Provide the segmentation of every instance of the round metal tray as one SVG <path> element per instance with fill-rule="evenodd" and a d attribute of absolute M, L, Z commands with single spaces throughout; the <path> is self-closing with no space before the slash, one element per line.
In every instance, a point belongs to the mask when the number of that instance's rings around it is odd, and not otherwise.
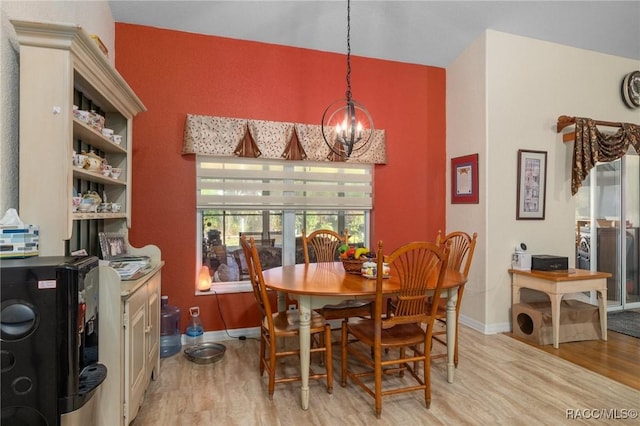
<path fill-rule="evenodd" d="M 225 346 L 221 344 L 209 342 L 198 344 L 184 349 L 185 356 L 192 362 L 200 364 L 207 364 L 219 361 L 223 356 L 226 350 Z"/>

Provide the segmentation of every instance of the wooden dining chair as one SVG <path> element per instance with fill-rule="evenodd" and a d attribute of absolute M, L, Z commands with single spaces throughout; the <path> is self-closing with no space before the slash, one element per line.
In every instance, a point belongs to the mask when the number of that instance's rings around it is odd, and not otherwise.
<path fill-rule="evenodd" d="M 346 228 L 342 235 L 332 230 L 324 229 L 314 231 L 307 236 L 305 230 L 302 231 L 303 250 L 305 263 L 309 264 L 311 260 L 311 250 L 313 254 L 315 262 L 319 263 L 324 262 L 335 262 L 339 247 L 348 242 L 349 234 Z M 317 310 L 326 320 L 347 319 L 354 317 L 369 317 L 373 314 L 372 301 L 368 300 L 363 300 L 349 299 L 338 304 L 332 305 L 326 305 Z"/>
<path fill-rule="evenodd" d="M 342 361 L 341 366 L 341 386 L 347 386 L 347 377 L 375 399 L 375 415 L 380 418 L 382 407 L 382 397 L 399 393 L 423 390 L 426 408 L 430 408 L 431 398 L 430 369 L 432 334 L 438 305 L 433 305 L 431 311 L 425 312 L 428 297 L 439 298 L 443 285 L 448 255 L 447 249 L 428 242 L 412 242 L 397 249 L 385 258 L 390 266 L 391 279 L 399 282 L 400 287 L 395 298 L 395 310 L 384 317 L 382 312 L 384 279 L 380 273 L 376 280 L 375 312 L 372 318 L 342 323 L 341 346 Z M 377 255 L 379 271 L 383 269 L 383 249 L 380 241 Z M 389 375 L 397 372 L 400 377 L 396 382 L 388 383 Z M 418 363 L 423 363 L 423 375 L 419 375 Z M 373 347 L 374 355 L 372 360 L 369 347 Z M 411 377 L 405 377 L 404 371 L 409 372 Z"/>
<path fill-rule="evenodd" d="M 472 236 L 464 232 L 458 231 L 449 233 L 443 237 L 440 229 L 436 238 L 436 245 L 440 246 L 449 245 L 449 254 L 447 268 L 455 270 L 460 272 L 467 278 L 472 261 L 477 239 L 477 234 L 475 231 Z M 459 359 L 458 354 L 459 318 L 460 308 L 464 291 L 464 284 L 458 287 L 457 293 L 456 312 L 455 310 L 456 322 L 454 360 L 454 364 L 457 368 Z M 437 321 L 446 325 L 446 299 L 438 299 Z M 433 339 L 446 346 L 446 330 L 439 330 L 433 333 Z M 448 354 L 442 353 L 431 356 L 434 359 L 441 358 L 445 358 Z"/>
<path fill-rule="evenodd" d="M 271 308 L 270 300 L 265 284 L 256 244 L 252 237 L 249 242 L 243 235 L 240 240 L 242 248 L 245 254 L 254 295 L 262 316 L 260 344 L 260 360 L 259 367 L 261 376 L 267 371 L 269 377 L 268 390 L 269 399 L 272 400 L 276 383 L 292 382 L 301 380 L 300 375 L 294 376 L 282 376 L 276 377 L 276 367 L 280 358 L 291 356 L 299 357 L 300 352 L 299 348 L 286 350 L 283 345 L 278 344 L 280 340 L 289 337 L 299 336 L 299 310 L 289 310 L 274 313 Z M 310 348 L 311 353 L 321 352 L 328 359 L 332 358 L 331 337 L 331 328 L 319 313 L 312 312 L 310 330 L 312 338 L 316 335 L 321 334 L 322 338 L 317 341 L 328 342 L 323 346 Z M 326 369 L 322 374 L 310 370 L 309 379 L 326 379 L 328 394 L 333 392 L 333 371 L 331 362 L 325 362 Z"/>

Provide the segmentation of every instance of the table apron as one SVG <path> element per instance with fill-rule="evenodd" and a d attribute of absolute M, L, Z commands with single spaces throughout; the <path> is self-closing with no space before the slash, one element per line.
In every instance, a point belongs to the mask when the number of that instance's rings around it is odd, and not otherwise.
<path fill-rule="evenodd" d="M 335 305 L 347 300 L 359 299 L 368 300 L 374 300 L 375 295 L 356 296 L 338 295 L 334 296 L 318 295 L 308 295 L 310 299 L 311 306 L 309 307 L 312 309 L 317 309 L 322 307 L 326 305 Z M 298 301 L 301 296 L 300 294 L 287 293 L 290 299 Z"/>
<path fill-rule="evenodd" d="M 606 278 L 596 279 L 577 280 L 567 281 L 553 281 L 518 275 L 514 275 L 513 286 L 528 288 L 545 292 L 551 294 L 563 294 L 589 291 L 606 290 Z"/>

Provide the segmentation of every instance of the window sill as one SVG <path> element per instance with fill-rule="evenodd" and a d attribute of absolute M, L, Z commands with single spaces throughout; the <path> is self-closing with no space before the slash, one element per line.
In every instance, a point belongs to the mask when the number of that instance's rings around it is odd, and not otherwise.
<path fill-rule="evenodd" d="M 232 282 L 216 283 L 212 284 L 211 290 L 206 291 L 202 291 L 196 290 L 195 295 L 198 296 L 204 296 L 217 294 L 238 293 L 245 293 L 253 291 L 251 284 L 248 280 L 244 282 Z"/>

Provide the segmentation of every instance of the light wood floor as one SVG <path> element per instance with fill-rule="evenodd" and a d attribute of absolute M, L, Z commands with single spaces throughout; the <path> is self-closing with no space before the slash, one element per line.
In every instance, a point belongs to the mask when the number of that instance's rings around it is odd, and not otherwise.
<path fill-rule="evenodd" d="M 277 384 L 273 401 L 269 401 L 267 395 L 267 378 L 259 376 L 257 364 L 258 341 L 253 339 L 224 341 L 227 351 L 223 359 L 217 363 L 205 365 L 192 363 L 180 354 L 162 359 L 160 376 L 150 387 L 133 426 L 184 425 L 371 425 L 486 425 L 637 424 L 637 420 L 622 419 L 604 420 L 585 419 L 577 420 L 567 418 L 567 410 L 615 410 L 607 413 L 621 416 L 624 410 L 640 410 L 640 391 L 503 334 L 487 336 L 463 326 L 460 331 L 460 361 L 453 384 L 447 384 L 445 359 L 435 360 L 432 365 L 432 401 L 430 409 L 425 409 L 423 395 L 420 391 L 383 398 L 382 418 L 377 421 L 373 409 L 373 399 L 350 383 L 343 389 L 339 384 L 339 370 L 334 373 L 334 394 L 326 394 L 325 381 L 310 381 L 310 410 L 301 410 L 299 400 L 299 383 Z M 634 339 L 636 347 L 632 371 L 638 372 L 638 339 Z M 337 346 L 333 366 L 339 368 L 339 351 Z M 297 360 L 293 359 L 288 368 L 296 368 Z M 581 411 L 582 414 L 591 415 L 592 411 Z"/>
<path fill-rule="evenodd" d="M 526 340 L 522 341 L 543 351 L 561 358 L 634 388 L 640 391 L 640 339 L 614 332 L 608 331 L 607 341 L 594 340 L 586 341 L 561 343 L 557 349 L 550 345 L 541 346 Z"/>

